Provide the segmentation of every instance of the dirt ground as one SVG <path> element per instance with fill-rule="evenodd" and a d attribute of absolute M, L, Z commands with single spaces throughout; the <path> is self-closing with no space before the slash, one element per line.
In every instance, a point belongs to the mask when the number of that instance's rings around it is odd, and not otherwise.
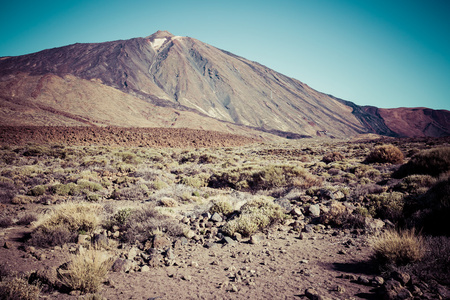
<path fill-rule="evenodd" d="M 358 277 L 363 276 L 371 280 L 375 275 L 373 268 L 368 261 L 371 252 L 368 246 L 367 236 L 333 229 L 325 229 L 320 232 L 295 232 L 287 225 L 279 225 L 266 232 L 257 234 L 251 242 L 249 238 L 228 243 L 217 238 L 207 241 L 191 239 L 183 245 L 175 245 L 172 261 L 164 265 L 128 272 L 110 272 L 98 293 L 107 299 L 306 299 L 305 290 L 312 288 L 325 299 L 375 299 L 374 286 L 358 283 Z M 0 264 L 4 264 L 10 270 L 26 273 L 55 268 L 67 261 L 67 252 L 76 250 L 80 245 L 72 244 L 46 249 L 36 249 L 24 246 L 23 237 L 32 230 L 24 225 L 0 229 Z M 54 299 L 76 299 L 81 296 L 76 293 L 72 295 L 53 291 L 49 293 L 41 293 L 41 298 Z M 16 210 L 43 211 L 45 206 L 30 204 L 25 206 L 3 205 L 3 209 Z"/>

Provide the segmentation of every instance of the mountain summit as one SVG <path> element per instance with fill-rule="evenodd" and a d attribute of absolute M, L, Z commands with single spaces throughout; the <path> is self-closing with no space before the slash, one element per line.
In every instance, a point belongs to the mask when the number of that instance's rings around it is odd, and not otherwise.
<path fill-rule="evenodd" d="M 202 124 L 210 124 L 216 130 L 254 130 L 292 137 L 323 136 L 346 137 L 364 133 L 374 133 L 392 136 L 408 136 L 413 132 L 415 136 L 438 136 L 450 134 L 449 112 L 420 109 L 403 109 L 401 114 L 370 107 L 362 107 L 317 91 L 297 80 L 286 76 L 257 63 L 204 43 L 193 38 L 176 36 L 166 31 L 159 31 L 147 37 L 93 44 L 76 44 L 17 57 L 0 58 L 0 103 L 2 107 L 2 122 L 15 124 L 39 122 L 48 125 L 62 122 L 76 123 L 77 118 L 84 120 L 85 124 L 98 125 L 159 126 L 163 127 L 180 126 L 200 128 Z M 31 120 L 30 109 L 47 112 L 46 119 Z M 78 106 L 90 102 L 91 110 Z M 53 110 L 58 112 L 56 120 L 49 115 Z M 405 124 L 415 130 L 400 128 Z M 414 124 L 411 120 L 421 120 Z M 70 122 L 66 120 L 70 116 Z"/>

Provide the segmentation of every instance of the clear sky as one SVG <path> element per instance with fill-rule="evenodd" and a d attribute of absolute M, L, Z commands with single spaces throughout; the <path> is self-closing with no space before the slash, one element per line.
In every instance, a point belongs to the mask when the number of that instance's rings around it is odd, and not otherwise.
<path fill-rule="evenodd" d="M 450 0 L 208 0 L 120 0 L 39 0 L 3 1 L 0 13 L 0 56 L 15 56 L 75 43 L 99 42 L 147 36 L 159 30 L 167 30 L 176 35 L 189 36 L 259 63 L 303 82 L 315 89 L 361 105 L 371 105 L 384 108 L 399 107 L 425 107 L 450 110 Z"/>

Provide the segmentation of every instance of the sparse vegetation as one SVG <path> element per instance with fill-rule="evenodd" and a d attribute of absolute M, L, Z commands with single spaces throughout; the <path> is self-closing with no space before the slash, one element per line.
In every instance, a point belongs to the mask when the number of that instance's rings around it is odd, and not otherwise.
<path fill-rule="evenodd" d="M 236 249 L 239 256 L 239 247 L 227 247 L 231 239 L 245 243 L 258 243 L 258 238 L 265 236 L 264 246 L 279 242 L 276 237 L 292 235 L 296 239 L 313 236 L 320 239 L 333 238 L 337 249 L 351 240 L 375 236 L 375 261 L 385 269 L 406 270 L 426 279 L 439 278 L 446 282 L 448 241 L 449 189 L 448 171 L 445 167 L 446 140 L 423 141 L 386 139 L 381 141 L 363 141 L 351 143 L 334 140 L 325 143 L 312 140 L 291 141 L 284 143 L 255 144 L 238 148 L 152 149 L 144 147 L 127 147 L 48 145 L 20 145 L 0 148 L 0 230 L 15 232 L 26 225 L 31 231 L 24 244 L 18 240 L 4 246 L 4 251 L 18 247 L 30 259 L 51 259 L 49 253 L 72 253 L 68 260 L 81 259 L 80 250 L 94 246 L 108 250 L 115 260 L 125 261 L 130 273 L 139 271 L 144 267 L 186 265 L 178 259 L 179 249 L 218 252 L 212 249 Z M 71 269 L 74 263 L 68 263 L 58 271 L 65 288 L 51 281 L 48 285 L 62 293 L 73 289 L 92 294 L 101 286 L 80 269 Z M 282 259 L 285 245 L 302 245 L 287 238 L 275 251 L 268 246 L 265 261 Z M 421 164 L 427 164 L 426 169 L 439 169 L 437 173 L 424 172 L 412 173 L 396 179 L 393 175 L 409 166 L 422 170 Z M 411 161 L 400 167 L 398 162 L 388 156 L 397 153 L 392 147 L 399 149 Z M 44 279 L 41 293 L 47 294 L 51 289 L 47 287 Z M 167 254 L 168 249 L 175 251 L 175 260 Z M 76 264 L 89 268 L 89 263 L 82 261 Z M 388 228 L 407 228 L 399 233 Z M 431 263 L 431 252 L 439 263 Z M 162 238 L 164 246 L 154 247 Z M 368 251 L 367 245 L 357 244 L 362 249 Z M 422 235 L 415 234 L 411 228 L 416 228 Z M 89 259 L 91 267 L 95 259 Z M 85 281 L 93 281 L 90 287 Z"/>

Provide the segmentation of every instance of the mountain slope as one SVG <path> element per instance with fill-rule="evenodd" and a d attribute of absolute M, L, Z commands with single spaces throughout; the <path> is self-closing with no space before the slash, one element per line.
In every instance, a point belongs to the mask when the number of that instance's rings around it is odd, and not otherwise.
<path fill-rule="evenodd" d="M 188 37 L 180 37 L 160 31 L 148 37 L 94 44 L 76 44 L 17 57 L 4 58 L 0 60 L 0 98 L 7 99 L 11 102 L 22 100 L 24 96 L 12 95 L 10 89 L 18 80 L 16 76 L 24 76 L 20 81 L 27 82 L 26 75 L 35 78 L 49 74 L 53 74 L 65 79 L 69 75 L 97 85 L 103 90 L 106 86 L 112 87 L 109 92 L 105 92 L 104 99 L 96 98 L 99 106 L 107 106 L 111 110 L 111 114 L 101 114 L 103 119 L 88 114 L 93 110 L 77 113 L 99 124 L 117 125 L 124 126 L 117 119 L 120 114 L 125 117 L 122 105 L 130 99 L 124 99 L 114 102 L 107 95 L 118 90 L 152 105 L 158 115 L 156 107 L 174 109 L 180 112 L 191 113 L 193 119 L 212 118 L 234 124 L 270 132 L 287 132 L 302 136 L 329 135 L 337 137 L 345 137 L 363 133 L 375 133 L 393 136 L 402 136 L 395 127 L 391 129 L 379 113 L 316 91 L 300 81 L 288 77 L 256 63 Z M 44 92 L 34 86 L 22 94 L 33 94 L 35 99 L 41 97 Z M 61 80 L 59 89 L 63 90 L 67 88 L 67 83 Z M 64 102 L 75 101 L 69 97 L 66 97 Z M 163 122 L 155 122 L 163 126 L 171 126 Z M 443 128 L 449 126 L 435 121 Z M 444 119 L 448 118 L 448 112 L 444 111 Z M 140 126 L 150 126 L 143 122 Z"/>

